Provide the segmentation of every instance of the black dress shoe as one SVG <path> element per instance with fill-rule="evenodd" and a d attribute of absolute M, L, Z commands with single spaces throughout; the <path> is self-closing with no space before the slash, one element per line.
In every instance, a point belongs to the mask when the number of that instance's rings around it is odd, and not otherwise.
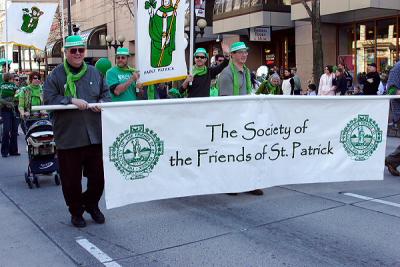
<path fill-rule="evenodd" d="M 100 209 L 96 207 L 97 208 L 90 208 L 92 209 L 86 208 L 86 212 L 88 212 L 91 216 L 94 221 L 99 224 L 103 224 L 105 222 L 105 218 L 104 214 L 100 211 Z"/>
<path fill-rule="evenodd" d="M 86 227 L 86 222 L 82 216 L 81 215 L 79 216 L 71 216 L 71 222 L 73 225 L 74 226 L 80 228 Z"/>
<path fill-rule="evenodd" d="M 11 154 L 10 152 L 10 156 L 20 156 L 21 154 L 17 152 L 18 153 L 15 153 Z"/>
<path fill-rule="evenodd" d="M 397 170 L 396 166 L 395 166 L 390 162 L 386 159 L 385 160 L 385 165 L 387 166 L 388 170 L 391 174 L 391 175 L 396 176 L 400 176 L 400 172 Z"/>
<path fill-rule="evenodd" d="M 3 159 L 4 158 L 8 157 L 8 155 L 4 154 L 2 154 Z"/>
<path fill-rule="evenodd" d="M 248 191 L 247 193 L 259 196 L 264 194 L 262 190 L 260 189 L 255 189 L 257 190 Z"/>

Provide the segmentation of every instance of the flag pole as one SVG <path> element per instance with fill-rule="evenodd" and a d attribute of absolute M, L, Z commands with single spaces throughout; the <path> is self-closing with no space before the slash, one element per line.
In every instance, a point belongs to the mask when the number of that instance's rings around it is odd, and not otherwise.
<path fill-rule="evenodd" d="M 64 47 L 65 43 L 65 33 L 64 28 L 65 30 L 65 25 L 64 8 L 64 1 L 62 0 L 60 0 L 61 17 L 61 25 L 62 31 L 61 35 L 62 33 L 61 39 L 62 37 L 62 42 L 63 46 L 61 47 Z"/>
<path fill-rule="evenodd" d="M 5 48 L 6 67 L 6 72 L 8 72 L 8 10 L 8 4 L 7 6 L 8 0 L 5 0 L 5 36 L 6 42 L 5 46 L 6 50 Z"/>
<path fill-rule="evenodd" d="M 192 75 L 193 58 L 194 48 L 194 9 L 194 0 L 190 0 L 190 47 L 189 70 L 190 75 Z"/>

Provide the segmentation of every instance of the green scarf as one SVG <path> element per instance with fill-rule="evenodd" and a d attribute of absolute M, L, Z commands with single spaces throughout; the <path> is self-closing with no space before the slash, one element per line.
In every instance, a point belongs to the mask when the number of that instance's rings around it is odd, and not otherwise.
<path fill-rule="evenodd" d="M 272 84 L 269 80 L 266 85 L 267 89 L 267 94 L 278 95 L 279 93 L 279 87 L 277 84 L 276 86 L 272 85 Z"/>
<path fill-rule="evenodd" d="M 148 85 L 147 90 L 148 101 L 149 100 L 154 100 L 155 98 L 155 86 L 153 85 Z"/>
<path fill-rule="evenodd" d="M 202 76 L 206 74 L 207 74 L 208 70 L 206 66 L 201 67 L 197 67 L 195 64 L 192 69 L 192 72 L 193 76 Z"/>
<path fill-rule="evenodd" d="M 232 61 L 229 63 L 231 71 L 233 75 L 233 95 L 236 96 L 240 94 L 239 83 L 238 71 Z M 252 88 L 251 82 L 250 73 L 249 69 L 244 65 L 243 67 L 244 69 L 246 80 L 246 90 L 247 94 L 251 94 Z"/>
<path fill-rule="evenodd" d="M 64 95 L 66 96 L 70 96 L 75 98 L 77 97 L 76 86 L 75 82 L 80 80 L 86 73 L 88 68 L 86 63 L 84 62 L 83 61 L 83 66 L 80 71 L 76 74 L 73 74 L 70 69 L 69 64 L 68 66 L 67 60 L 64 60 L 64 69 L 66 73 L 67 77 L 67 79 L 65 91 Z"/>
<path fill-rule="evenodd" d="M 117 69 L 123 72 L 129 72 L 133 73 L 136 72 L 136 69 L 129 66 L 127 66 L 123 68 L 122 68 L 118 66 L 115 67 L 119 68 Z"/>

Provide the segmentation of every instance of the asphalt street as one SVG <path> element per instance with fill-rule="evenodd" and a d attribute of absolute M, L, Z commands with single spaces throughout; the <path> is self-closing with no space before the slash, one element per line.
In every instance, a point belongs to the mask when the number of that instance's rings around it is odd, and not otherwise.
<path fill-rule="evenodd" d="M 400 266 L 400 178 L 392 177 L 385 169 L 385 181 L 379 181 L 292 185 L 267 188 L 263 197 L 246 194 L 230 196 L 224 194 L 190 197 L 142 203 L 105 211 L 103 199 L 101 203 L 106 217 L 105 225 L 97 225 L 85 214 L 89 226 L 82 229 L 72 228 L 60 187 L 56 186 L 52 177 L 41 177 L 41 188 L 29 190 L 23 178 L 28 161 L 24 147 L 23 136 L 19 136 L 21 157 L 0 158 L 0 266 L 199 266 Z M 388 138 L 387 153 L 393 150 L 400 142 L 398 138 Z"/>

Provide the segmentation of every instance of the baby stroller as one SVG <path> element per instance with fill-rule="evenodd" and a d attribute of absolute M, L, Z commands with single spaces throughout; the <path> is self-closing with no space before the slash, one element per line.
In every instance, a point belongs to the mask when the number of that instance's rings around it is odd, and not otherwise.
<path fill-rule="evenodd" d="M 33 188 L 33 184 L 38 188 L 40 187 L 38 175 L 54 175 L 54 180 L 56 185 L 60 185 L 60 181 L 58 171 L 58 161 L 56 155 L 56 149 L 53 132 L 53 128 L 51 123 L 47 116 L 38 116 L 32 117 L 25 121 L 27 129 L 26 139 L 29 161 L 27 172 L 25 172 L 25 180 L 31 190 Z"/>

